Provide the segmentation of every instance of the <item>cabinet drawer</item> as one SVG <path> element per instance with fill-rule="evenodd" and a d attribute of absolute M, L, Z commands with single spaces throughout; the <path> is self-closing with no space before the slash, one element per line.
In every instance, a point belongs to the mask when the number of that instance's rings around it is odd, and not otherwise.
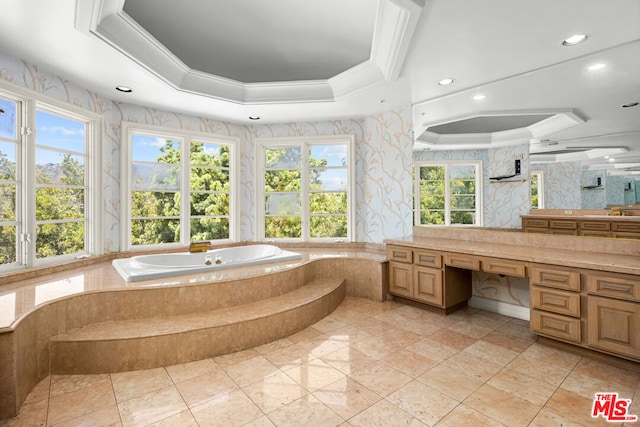
<path fill-rule="evenodd" d="M 589 294 L 597 295 L 632 301 L 640 301 L 640 277 L 621 275 L 602 275 L 596 274 L 587 274 L 586 282 L 587 290 Z"/>
<path fill-rule="evenodd" d="M 589 221 L 579 222 L 579 228 L 583 230 L 605 231 L 609 231 L 611 229 L 611 225 L 609 222 Z"/>
<path fill-rule="evenodd" d="M 471 270 L 480 271 L 480 258 L 470 255 L 450 253 L 445 254 L 445 264 L 448 266 Z"/>
<path fill-rule="evenodd" d="M 612 228 L 614 231 L 623 232 L 636 232 L 640 233 L 640 223 L 632 222 L 634 223 L 618 222 L 612 224 Z"/>
<path fill-rule="evenodd" d="M 577 223 L 577 221 L 573 220 L 549 220 L 549 227 L 555 229 L 569 229 L 574 230 L 578 228 Z"/>
<path fill-rule="evenodd" d="M 442 254 L 436 251 L 418 250 L 414 250 L 413 259 L 414 264 L 427 267 L 440 268 L 442 267 Z"/>
<path fill-rule="evenodd" d="M 606 231 L 590 230 L 579 230 L 578 234 L 579 236 L 592 237 L 613 237 L 611 232 Z"/>
<path fill-rule="evenodd" d="M 640 304 L 636 303 L 592 296 L 588 298 L 588 346 L 622 355 L 640 359 Z"/>
<path fill-rule="evenodd" d="M 559 235 L 568 235 L 577 236 L 578 234 L 578 230 L 576 229 L 550 229 L 550 234 Z"/>
<path fill-rule="evenodd" d="M 541 285 L 554 288 L 579 292 L 580 290 L 580 273 L 577 271 L 566 269 L 567 270 L 539 265 L 533 265 L 531 268 L 531 272 L 530 276 L 531 284 Z"/>
<path fill-rule="evenodd" d="M 574 317 L 580 317 L 580 294 L 571 292 L 555 290 L 536 286 L 532 286 L 531 291 L 531 306 L 534 308 L 555 313 L 562 314 Z"/>
<path fill-rule="evenodd" d="M 581 328 L 580 319 L 546 312 L 533 309 L 531 310 L 530 327 L 532 332 L 577 343 L 581 343 Z"/>
<path fill-rule="evenodd" d="M 547 234 L 549 233 L 549 229 L 547 228 L 527 227 L 524 229 L 525 233 L 530 233 Z"/>
<path fill-rule="evenodd" d="M 499 274 L 516 277 L 526 277 L 527 273 L 527 265 L 523 262 L 514 261 L 492 258 L 481 258 L 481 265 L 482 271 L 490 273 Z"/>
<path fill-rule="evenodd" d="M 540 228 L 548 228 L 549 226 L 549 220 L 545 219 L 524 219 L 524 223 L 523 226 L 529 228 L 527 227 Z"/>
<path fill-rule="evenodd" d="M 407 247 L 395 246 L 389 245 L 391 246 L 387 246 L 387 256 L 390 261 L 394 261 L 408 263 L 412 263 L 413 261 L 412 255 L 413 253 L 412 249 Z"/>
<path fill-rule="evenodd" d="M 613 232 L 613 237 L 617 238 L 630 239 L 640 239 L 640 232 L 636 233 L 628 232 Z"/>

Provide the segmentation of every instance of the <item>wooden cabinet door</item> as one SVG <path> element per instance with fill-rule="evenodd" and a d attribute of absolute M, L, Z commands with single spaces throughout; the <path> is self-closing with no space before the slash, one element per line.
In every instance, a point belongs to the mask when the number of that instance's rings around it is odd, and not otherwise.
<path fill-rule="evenodd" d="M 396 295 L 407 297 L 411 297 L 412 293 L 413 271 L 413 267 L 411 264 L 407 264 L 390 261 L 389 264 L 389 292 Z"/>
<path fill-rule="evenodd" d="M 640 359 L 640 304 L 631 302 L 593 296 L 589 295 L 588 300 L 588 345 L 595 348 Z"/>
<path fill-rule="evenodd" d="M 443 307 L 443 290 L 442 271 L 439 269 L 427 268 L 418 266 L 414 266 L 413 289 L 413 298 L 419 301 Z"/>

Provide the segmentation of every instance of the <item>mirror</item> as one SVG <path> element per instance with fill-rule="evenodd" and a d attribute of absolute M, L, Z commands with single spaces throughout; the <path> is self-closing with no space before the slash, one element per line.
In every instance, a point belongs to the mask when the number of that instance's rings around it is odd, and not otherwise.
<path fill-rule="evenodd" d="M 626 206 L 638 204 L 640 200 L 640 181 L 633 176 L 618 175 L 604 169 L 586 170 L 580 170 L 580 162 L 559 162 L 555 163 L 531 163 L 531 172 L 541 172 L 541 178 L 543 199 L 542 208 L 551 209 L 579 209 L 602 210 L 612 206 Z"/>

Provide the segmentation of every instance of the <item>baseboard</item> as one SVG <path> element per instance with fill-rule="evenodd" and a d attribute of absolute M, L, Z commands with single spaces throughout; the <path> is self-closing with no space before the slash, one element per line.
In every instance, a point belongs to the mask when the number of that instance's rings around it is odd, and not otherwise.
<path fill-rule="evenodd" d="M 530 321 L 530 311 L 529 307 L 524 307 L 500 301 L 493 300 L 473 295 L 468 302 L 469 306 L 515 318 L 527 321 Z"/>

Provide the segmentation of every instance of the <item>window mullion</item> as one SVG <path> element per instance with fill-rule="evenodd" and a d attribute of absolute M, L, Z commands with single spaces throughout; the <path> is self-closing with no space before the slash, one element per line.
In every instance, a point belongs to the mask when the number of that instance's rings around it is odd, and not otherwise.
<path fill-rule="evenodd" d="M 21 178 L 22 184 L 22 190 L 20 193 L 22 198 L 20 219 L 22 231 L 20 240 L 22 245 L 21 254 L 23 257 L 23 262 L 28 267 L 34 267 L 36 260 L 36 220 L 35 216 L 36 208 L 36 191 L 35 162 L 28 159 L 35 159 L 35 140 L 36 136 L 35 109 L 35 102 L 30 100 L 25 100 L 23 105 L 22 122 L 20 128 L 24 130 L 20 138 L 21 142 L 21 148 L 20 152 L 22 157 L 20 161 L 22 168 Z"/>
<path fill-rule="evenodd" d="M 450 173 L 450 168 L 448 164 L 444 164 L 444 173 L 445 189 L 444 193 L 445 199 L 445 225 L 450 227 L 451 223 L 451 196 Z"/>
<path fill-rule="evenodd" d="M 180 225 L 181 232 L 180 243 L 183 245 L 188 245 L 191 240 L 191 233 L 190 228 L 191 224 L 190 217 L 190 200 L 191 196 L 190 191 L 190 174 L 191 168 L 190 153 L 192 140 L 189 138 L 179 138 L 181 148 L 180 163 L 179 163 L 181 172 L 180 199 Z"/>
<path fill-rule="evenodd" d="M 303 241 L 309 241 L 310 237 L 310 190 L 309 186 L 310 176 L 309 153 L 309 145 L 306 141 L 301 144 L 302 156 L 301 163 L 301 198 L 302 216 L 301 220 L 302 226 L 302 237 Z"/>

